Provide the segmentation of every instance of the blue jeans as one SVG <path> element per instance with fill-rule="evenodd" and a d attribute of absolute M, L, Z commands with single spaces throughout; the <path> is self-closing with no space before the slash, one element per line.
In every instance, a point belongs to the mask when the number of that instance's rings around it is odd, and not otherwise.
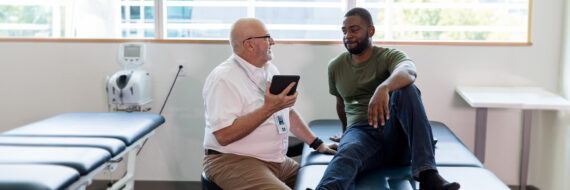
<path fill-rule="evenodd" d="M 316 189 L 328 189 L 351 190 L 355 188 L 355 179 L 359 173 L 381 167 L 402 166 L 412 165 L 412 173 L 416 178 L 421 171 L 429 169 L 436 169 L 434 157 L 433 138 L 431 127 L 427 118 L 420 95 L 420 92 L 415 85 L 411 84 L 395 91 L 391 94 L 389 106 L 390 112 L 390 119 L 386 121 L 384 126 L 376 129 L 368 124 L 368 121 L 361 121 L 350 126 L 344 133 L 341 138 L 338 150 L 326 170 L 324 175 Z"/>

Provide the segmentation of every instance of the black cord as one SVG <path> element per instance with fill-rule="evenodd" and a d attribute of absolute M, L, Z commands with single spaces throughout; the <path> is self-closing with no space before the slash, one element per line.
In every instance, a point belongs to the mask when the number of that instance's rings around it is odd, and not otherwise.
<path fill-rule="evenodd" d="M 171 93 L 179 75 L 183 67 L 183 65 L 179 65 L 179 68 L 175 78 L 173 82 L 166 98 L 159 113 L 160 114 L 161 114 L 164 108 Z"/>
<path fill-rule="evenodd" d="M 173 82 L 166 98 L 159 113 L 160 114 L 161 114 L 166 104 L 169 97 L 178 78 L 183 67 L 183 65 L 179 65 L 178 71 Z M 138 156 L 140 152 L 146 143 L 148 139 L 147 137 L 141 146 L 142 147 L 138 150 L 136 155 Z"/>

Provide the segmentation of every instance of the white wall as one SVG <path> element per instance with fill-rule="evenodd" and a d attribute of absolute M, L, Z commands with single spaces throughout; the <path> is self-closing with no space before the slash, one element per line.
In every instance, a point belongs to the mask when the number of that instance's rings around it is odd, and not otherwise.
<path fill-rule="evenodd" d="M 416 84 L 420 87 L 429 119 L 445 122 L 470 149 L 474 149 L 474 126 L 475 110 L 469 107 L 454 91 L 456 85 L 536 85 L 555 92 L 558 84 L 562 8 L 563 0 L 548 1 L 534 1 L 533 16 L 533 45 L 520 47 L 506 46 L 433 46 L 413 45 L 391 46 L 407 52 L 416 62 L 419 74 Z M 0 113 L 3 123 L 0 127 L 1 132 L 63 112 L 90 111 L 107 111 L 104 90 L 105 77 L 119 70 L 120 66 L 115 63 L 117 43 L 100 43 L 0 42 L 0 89 Z M 163 114 L 167 121 L 149 141 L 139 157 L 137 169 L 137 180 L 152 180 L 198 181 L 201 170 L 204 123 L 201 92 L 204 80 L 210 70 L 230 55 L 230 47 L 225 44 L 207 44 L 149 43 L 148 48 L 148 63 L 143 67 L 153 75 L 153 112 L 158 112 L 180 63 L 187 64 L 187 76 L 179 79 Z M 292 45 L 278 44 L 273 47 L 275 57 L 274 61 L 283 74 L 299 73 L 301 77 L 299 89 L 301 93 L 296 105 L 306 121 L 325 118 L 336 118 L 333 97 L 328 94 L 326 67 L 328 60 L 346 50 L 340 45 Z M 490 109 L 488 118 L 487 155 L 485 165 L 507 184 L 518 184 L 519 161 L 521 138 L 521 112 L 517 110 Z M 530 184 L 538 184 L 534 172 L 542 166 L 540 152 L 533 148 L 531 152 L 531 174 L 529 180 Z M 541 132 L 536 132 L 538 127 L 550 127 L 541 123 L 541 114 L 536 114 L 531 147 L 542 147 Z"/>

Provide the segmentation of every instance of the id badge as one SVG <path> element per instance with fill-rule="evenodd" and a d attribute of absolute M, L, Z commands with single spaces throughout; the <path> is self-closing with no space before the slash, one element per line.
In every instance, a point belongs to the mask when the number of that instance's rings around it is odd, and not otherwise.
<path fill-rule="evenodd" d="M 277 130 L 279 134 L 287 133 L 287 128 L 284 116 L 281 111 L 277 113 L 274 117 L 276 121 Z"/>

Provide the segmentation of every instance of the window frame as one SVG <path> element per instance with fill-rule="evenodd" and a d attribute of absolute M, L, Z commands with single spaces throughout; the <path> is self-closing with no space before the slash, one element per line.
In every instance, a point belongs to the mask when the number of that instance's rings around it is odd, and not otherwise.
<path fill-rule="evenodd" d="M 10 37 L 0 37 L 0 42 L 85 42 L 108 43 L 141 42 L 152 43 L 182 43 L 199 44 L 203 43 L 212 44 L 229 44 L 229 40 L 191 39 L 165 39 L 166 30 L 165 23 L 167 18 L 164 16 L 167 8 L 162 0 L 153 0 L 154 4 L 154 23 L 155 27 L 154 38 L 149 39 L 129 38 L 114 39 L 96 38 L 34 38 L 18 37 L 14 38 Z M 467 41 L 378 41 L 376 40 L 372 42 L 378 45 L 453 45 L 476 46 L 532 46 L 532 26 L 533 0 L 528 0 L 527 37 L 527 42 L 489 42 Z M 277 39 L 274 41 L 278 44 L 319 44 L 323 45 L 334 44 L 342 44 L 342 39 L 334 40 L 281 40 Z M 357 0 L 346 0 L 346 10 L 357 6 Z"/>

